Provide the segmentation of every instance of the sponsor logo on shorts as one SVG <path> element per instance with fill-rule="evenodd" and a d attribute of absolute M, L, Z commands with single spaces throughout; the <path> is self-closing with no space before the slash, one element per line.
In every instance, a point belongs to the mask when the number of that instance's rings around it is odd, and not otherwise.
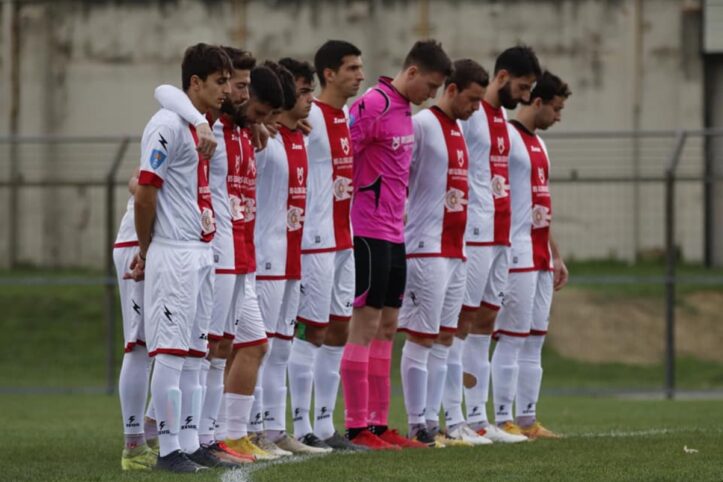
<path fill-rule="evenodd" d="M 409 294 L 409 296 L 415 306 L 418 306 L 417 296 L 415 292 L 411 291 Z"/>
<path fill-rule="evenodd" d="M 172 319 L 172 315 L 173 315 L 169 309 L 167 308 L 165 304 L 163 305 L 164 311 L 163 313 L 169 322 L 169 323 L 173 325 L 174 324 L 174 320 Z"/>
<path fill-rule="evenodd" d="M 140 307 L 135 300 L 131 299 L 132 304 L 132 308 L 139 316 L 141 313 L 141 309 Z"/>

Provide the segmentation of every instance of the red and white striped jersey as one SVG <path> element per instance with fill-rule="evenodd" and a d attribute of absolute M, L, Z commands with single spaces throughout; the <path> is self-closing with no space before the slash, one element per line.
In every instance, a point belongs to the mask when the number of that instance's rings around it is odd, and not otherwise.
<path fill-rule="evenodd" d="M 282 125 L 276 138 L 270 139 L 265 149 L 257 154 L 258 178 L 257 211 L 259 222 L 256 226 L 255 231 L 257 270 L 256 280 L 301 279 L 301 245 L 304 222 L 304 213 L 306 205 L 306 191 L 308 164 L 304 136 L 299 130 L 292 131 Z"/>
<path fill-rule="evenodd" d="M 511 242 L 512 240 L 510 271 L 552 270 L 552 259 L 549 241 L 550 224 L 552 217 L 552 209 L 549 182 L 550 164 L 545 145 L 540 137 L 530 132 L 516 121 L 512 121 L 509 131 L 511 148 L 509 169 L 512 203 L 512 223 Z"/>
<path fill-rule="evenodd" d="M 212 126 L 217 143 L 217 147 L 211 160 L 210 167 L 210 182 L 213 202 L 216 219 L 216 232 L 213 243 L 216 273 L 223 274 L 243 274 L 248 264 L 245 239 L 245 231 L 242 180 L 241 172 L 243 161 L 241 146 L 241 131 L 228 116 L 224 115 Z"/>
<path fill-rule="evenodd" d="M 241 130 L 241 151 L 242 155 L 241 174 L 241 185 L 243 212 L 245 228 L 244 237 L 246 248 L 246 263 L 243 273 L 252 273 L 256 271 L 256 261 L 254 236 L 256 213 L 256 185 L 257 169 L 254 148 L 252 144 L 252 135 L 247 127 Z"/>
<path fill-rule="evenodd" d="M 169 110 L 161 109 L 151 118 L 144 131 L 141 143 L 141 169 L 139 177 L 139 185 L 152 185 L 159 189 L 156 208 L 156 216 L 152 236 L 177 241 L 196 241 L 211 242 L 216 229 L 211 192 L 208 181 L 209 177 L 209 160 L 200 157 L 196 149 L 197 139 L 195 127 L 191 125 Z"/>
<path fill-rule="evenodd" d="M 413 116 L 414 134 L 415 141 L 410 173 L 407 213 L 408 221 L 405 228 L 405 237 L 407 257 L 425 257 L 434 256 L 464 259 L 464 236 L 467 219 L 468 185 L 468 153 L 460 125 L 436 106 L 429 109 L 424 110 Z"/>
<path fill-rule="evenodd" d="M 352 170 L 353 156 L 351 140 L 348 124 L 348 109 L 339 110 L 315 99 L 308 118 L 312 128 L 308 141 L 307 149 L 309 166 L 305 223 L 303 234 L 302 249 L 304 253 L 325 252 L 353 248 L 350 216 L 350 211 L 352 192 Z"/>
<path fill-rule="evenodd" d="M 483 100 L 482 107 L 467 120 L 461 123 L 469 151 L 469 196 L 468 219 L 465 240 L 468 245 L 482 246 L 487 245 L 510 245 L 510 219 L 511 207 L 510 202 L 508 160 L 510 146 L 505 111 L 501 108 L 495 108 Z"/>
<path fill-rule="evenodd" d="M 128 199 L 126 211 L 122 217 L 114 246 L 114 248 L 119 248 L 137 246 L 139 245 L 135 228 L 134 219 L 134 197 L 132 196 Z"/>

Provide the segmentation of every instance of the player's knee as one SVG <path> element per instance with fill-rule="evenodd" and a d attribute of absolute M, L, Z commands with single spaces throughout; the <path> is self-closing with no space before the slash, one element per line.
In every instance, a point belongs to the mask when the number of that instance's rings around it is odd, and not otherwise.
<path fill-rule="evenodd" d="M 330 323 L 324 339 L 324 344 L 330 346 L 344 346 L 348 338 L 349 330 L 349 322 L 345 321 L 332 321 Z"/>
<path fill-rule="evenodd" d="M 324 342 L 327 330 L 326 326 L 321 327 L 308 325 L 309 324 L 299 323 L 296 334 L 297 338 L 308 342 L 316 346 L 321 346 Z"/>
<path fill-rule="evenodd" d="M 407 341 L 429 348 L 433 346 L 435 338 L 429 337 L 424 337 L 407 333 Z"/>
<path fill-rule="evenodd" d="M 229 359 L 233 350 L 233 339 L 224 338 L 218 342 L 216 349 L 216 358 Z"/>
<path fill-rule="evenodd" d="M 444 331 L 440 332 L 436 340 L 436 343 L 448 347 L 452 345 L 453 343 L 454 338 L 455 334 L 454 332 L 453 332 Z"/>

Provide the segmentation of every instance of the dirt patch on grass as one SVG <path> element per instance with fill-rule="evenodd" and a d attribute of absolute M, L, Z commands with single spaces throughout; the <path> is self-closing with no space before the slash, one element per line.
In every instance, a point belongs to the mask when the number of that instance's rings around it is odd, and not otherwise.
<path fill-rule="evenodd" d="M 665 332 L 664 303 L 662 297 L 630 297 L 596 293 L 588 289 L 568 288 L 555 295 L 552 312 L 548 341 L 555 350 L 563 356 L 577 360 L 591 362 L 616 362 L 628 364 L 653 364 L 663 361 Z M 703 291 L 679 296 L 676 312 L 676 350 L 678 355 L 692 356 L 702 360 L 723 362 L 723 292 Z"/>

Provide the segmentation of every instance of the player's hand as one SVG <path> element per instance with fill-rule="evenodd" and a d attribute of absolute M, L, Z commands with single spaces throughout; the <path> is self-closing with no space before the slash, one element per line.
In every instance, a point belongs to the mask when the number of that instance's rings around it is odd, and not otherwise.
<path fill-rule="evenodd" d="M 279 131 L 279 126 L 280 125 L 275 122 L 271 122 L 264 124 L 264 125 L 268 132 L 270 138 L 275 138 Z"/>
<path fill-rule="evenodd" d="M 125 280 L 131 279 L 137 282 L 144 280 L 145 272 L 145 260 L 141 256 L 139 251 L 134 257 L 130 265 L 130 271 L 125 273 L 122 278 Z"/>
<path fill-rule="evenodd" d="M 262 150 L 266 147 L 270 134 L 268 130 L 266 125 L 262 124 L 253 124 L 250 128 L 252 135 L 252 143 L 256 151 Z"/>
<path fill-rule="evenodd" d="M 559 291 L 566 285 L 568 281 L 569 273 L 567 268 L 564 262 L 561 258 L 553 259 L 554 290 Z"/>
<path fill-rule="evenodd" d="M 303 119 L 298 122 L 297 127 L 302 133 L 303 135 L 307 136 L 311 133 L 312 129 L 312 125 L 310 123 L 307 119 Z"/>
<path fill-rule="evenodd" d="M 210 126 L 207 122 L 196 126 L 196 130 L 198 138 L 198 143 L 197 150 L 201 156 L 210 159 L 215 151 L 217 146 L 217 142 Z"/>

